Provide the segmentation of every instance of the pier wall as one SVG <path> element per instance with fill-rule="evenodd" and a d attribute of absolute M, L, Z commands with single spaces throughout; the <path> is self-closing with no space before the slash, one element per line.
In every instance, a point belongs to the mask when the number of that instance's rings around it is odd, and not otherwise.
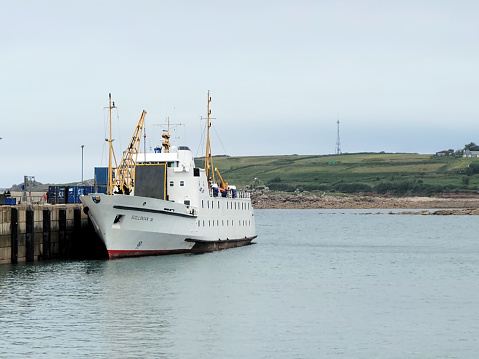
<path fill-rule="evenodd" d="M 31 262 L 47 259 L 55 259 L 77 257 L 90 249 L 84 238 L 92 239 L 93 235 L 97 239 L 87 215 L 83 213 L 83 208 L 81 204 L 54 205 L 46 205 L 36 204 L 34 205 L 6 206 L 0 206 L 0 264 L 10 263 Z"/>

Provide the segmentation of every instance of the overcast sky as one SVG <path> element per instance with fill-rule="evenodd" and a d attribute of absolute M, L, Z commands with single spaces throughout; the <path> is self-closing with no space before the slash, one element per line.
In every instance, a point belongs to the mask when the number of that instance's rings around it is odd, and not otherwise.
<path fill-rule="evenodd" d="M 16 1 L 0 0 L 0 188 L 23 182 L 23 175 L 29 175 L 44 183 L 81 181 L 81 145 L 84 145 L 84 179 L 92 178 L 94 166 L 106 165 L 105 124 L 109 91 L 118 109 L 114 114 L 116 156 L 125 149 L 143 109 L 146 110 L 147 148 L 160 142 L 161 125 L 169 115 L 172 123 L 182 123 L 174 132 L 173 144 L 189 146 L 197 157 L 204 125 L 199 118 L 206 115 L 207 90 L 211 90 L 213 124 L 212 153 L 234 155 L 329 154 L 335 152 L 338 116 L 340 121 L 341 150 L 348 153 L 370 151 L 432 153 L 449 148 L 458 149 L 472 141 L 479 142 L 479 1 L 446 1 L 340 1 L 181 1 L 101 1 Z"/>

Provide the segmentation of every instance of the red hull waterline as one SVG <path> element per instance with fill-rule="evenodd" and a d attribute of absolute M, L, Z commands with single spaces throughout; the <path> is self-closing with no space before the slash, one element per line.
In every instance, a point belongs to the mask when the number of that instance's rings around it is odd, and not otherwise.
<path fill-rule="evenodd" d="M 147 256 L 172 255 L 173 254 L 184 254 L 189 253 L 198 254 L 243 246 L 251 244 L 251 241 L 257 236 L 240 239 L 222 241 L 206 241 L 191 239 L 186 239 L 186 241 L 195 243 L 191 249 L 163 250 L 108 250 L 109 259 L 113 259 L 130 257 Z"/>

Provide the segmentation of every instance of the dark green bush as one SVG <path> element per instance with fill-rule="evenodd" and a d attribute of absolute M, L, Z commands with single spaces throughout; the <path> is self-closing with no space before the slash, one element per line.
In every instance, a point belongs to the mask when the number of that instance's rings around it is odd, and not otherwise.
<path fill-rule="evenodd" d="M 285 183 L 270 183 L 272 184 L 268 184 L 269 189 L 272 190 L 277 191 L 294 192 L 296 189 L 296 187 L 289 185 Z"/>
<path fill-rule="evenodd" d="M 372 192 L 372 187 L 366 184 L 352 183 L 342 183 L 334 186 L 334 189 L 339 192 L 346 193 L 369 192 Z"/>
<path fill-rule="evenodd" d="M 277 176 L 277 177 L 274 178 L 268 181 L 267 183 L 278 183 L 282 182 L 282 179 L 281 178 Z"/>

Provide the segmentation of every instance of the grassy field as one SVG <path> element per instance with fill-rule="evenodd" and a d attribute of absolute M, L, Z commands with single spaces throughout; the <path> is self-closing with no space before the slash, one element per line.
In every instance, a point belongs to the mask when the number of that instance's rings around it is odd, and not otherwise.
<path fill-rule="evenodd" d="M 466 158 L 444 157 L 416 154 L 404 154 L 369 153 L 365 154 L 351 154 L 320 156 L 306 156 L 298 155 L 276 156 L 236 157 L 214 157 L 214 166 L 218 168 L 225 180 L 242 188 L 249 186 L 260 187 L 264 185 L 274 190 L 281 190 L 290 191 L 301 190 L 350 193 L 357 192 L 367 192 L 388 193 L 401 195 L 406 194 L 421 194 L 452 193 L 477 191 L 479 187 L 479 158 Z M 204 160 L 198 159 L 198 166 L 203 167 Z"/>

